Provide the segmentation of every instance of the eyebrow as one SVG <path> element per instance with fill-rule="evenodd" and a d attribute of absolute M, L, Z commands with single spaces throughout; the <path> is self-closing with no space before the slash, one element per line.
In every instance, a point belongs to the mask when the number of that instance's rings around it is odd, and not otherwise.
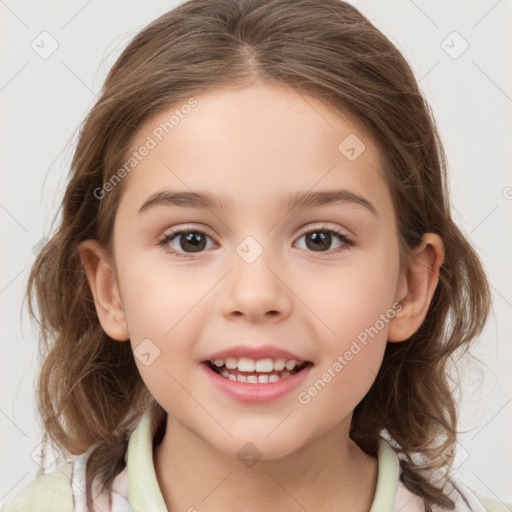
<path fill-rule="evenodd" d="M 217 196 L 205 191 L 176 191 L 163 190 L 154 193 L 147 198 L 138 211 L 138 215 L 160 206 L 174 206 L 215 210 L 223 210 L 235 207 L 234 203 L 225 196 Z M 375 215 L 379 217 L 376 209 L 370 201 L 357 193 L 342 189 L 315 192 L 307 191 L 296 191 L 282 198 L 280 202 L 280 207 L 290 209 L 311 208 L 328 205 L 343 203 L 348 203 L 363 206 Z"/>

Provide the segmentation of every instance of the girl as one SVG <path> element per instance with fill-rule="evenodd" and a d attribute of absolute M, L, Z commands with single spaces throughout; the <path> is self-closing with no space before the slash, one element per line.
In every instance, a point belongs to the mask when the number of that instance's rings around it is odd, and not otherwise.
<path fill-rule="evenodd" d="M 64 200 L 61 226 L 35 259 L 26 291 L 33 316 L 33 290 L 40 312 L 44 357 L 37 397 L 48 440 L 75 460 L 35 480 L 7 505 L 4 511 L 137 511 L 298 510 L 323 511 L 500 510 L 501 504 L 476 495 L 449 473 L 457 436 L 457 411 L 447 377 L 451 354 L 465 350 L 482 329 L 490 308 L 489 286 L 477 255 L 451 218 L 446 185 L 445 157 L 431 114 L 407 63 L 390 41 L 353 7 L 338 0 L 189 0 L 150 24 L 128 46 L 108 74 L 101 96 L 82 127 Z"/>

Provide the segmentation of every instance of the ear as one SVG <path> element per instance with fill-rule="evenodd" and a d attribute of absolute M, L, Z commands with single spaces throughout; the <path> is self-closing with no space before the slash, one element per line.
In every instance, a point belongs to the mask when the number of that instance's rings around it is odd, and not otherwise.
<path fill-rule="evenodd" d="M 439 280 L 439 270 L 444 260 L 444 245 L 441 238 L 437 234 L 427 233 L 422 236 L 422 243 L 415 249 L 410 257 L 407 270 L 400 277 L 399 284 L 395 298 L 402 306 L 393 319 L 389 322 L 388 341 L 393 342 L 405 341 L 417 331 L 425 319 L 433 296 Z"/>
<path fill-rule="evenodd" d="M 114 267 L 100 243 L 96 240 L 90 239 L 79 244 L 78 248 L 82 264 L 85 270 L 90 288 L 92 292 L 99 320 L 105 332 L 113 339 L 119 341 L 125 341 L 129 339 L 129 334 L 124 309 L 123 309 Z"/>

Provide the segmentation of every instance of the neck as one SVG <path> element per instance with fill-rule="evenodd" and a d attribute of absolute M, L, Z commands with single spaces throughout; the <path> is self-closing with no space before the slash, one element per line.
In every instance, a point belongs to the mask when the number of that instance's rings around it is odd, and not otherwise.
<path fill-rule="evenodd" d="M 248 512 L 273 509 L 284 512 L 301 510 L 362 512 L 370 509 L 374 497 L 377 478 L 377 459 L 364 453 L 348 436 L 350 418 L 322 436 L 285 457 L 270 460 L 260 459 L 250 464 L 220 452 L 181 425 L 168 414 L 165 434 L 161 443 L 154 447 L 154 464 L 158 482 L 168 510 L 192 510 L 234 512 L 240 510 L 241 505 Z"/>

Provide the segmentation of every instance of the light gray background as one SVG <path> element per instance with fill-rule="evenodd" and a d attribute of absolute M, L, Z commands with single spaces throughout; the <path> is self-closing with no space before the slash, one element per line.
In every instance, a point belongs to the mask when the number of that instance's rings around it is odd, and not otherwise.
<path fill-rule="evenodd" d="M 510 63 L 512 4 L 510 0 L 454 1 L 439 0 L 359 1 L 351 2 L 398 46 L 410 63 L 435 114 L 449 159 L 451 194 L 454 217 L 479 252 L 492 283 L 494 307 L 486 329 L 472 351 L 485 363 L 482 379 L 474 364 L 459 367 L 463 384 L 460 428 L 468 432 L 460 436 L 455 473 L 470 487 L 491 498 L 512 502 L 512 377 L 511 311 L 512 307 L 511 239 L 512 177 L 510 172 L 511 154 L 512 73 Z M 95 100 L 107 72 L 131 37 L 153 19 L 172 8 L 177 2 L 147 1 L 57 1 L 49 2 L 0 0 L 0 29 L 2 65 L 0 75 L 2 162 L 0 202 L 1 255 L 0 276 L 1 336 L 0 461 L 0 502 L 8 500 L 35 478 L 38 465 L 31 455 L 42 440 L 35 407 L 34 394 L 37 357 L 37 331 L 28 323 L 28 314 L 20 318 L 21 303 L 30 267 L 39 243 L 49 233 L 50 221 L 61 200 L 78 127 Z M 30 45 L 39 46 L 39 52 L 48 51 L 52 40 L 40 33 L 47 31 L 59 46 L 48 58 L 42 58 Z M 458 56 L 467 41 L 469 48 Z"/>

